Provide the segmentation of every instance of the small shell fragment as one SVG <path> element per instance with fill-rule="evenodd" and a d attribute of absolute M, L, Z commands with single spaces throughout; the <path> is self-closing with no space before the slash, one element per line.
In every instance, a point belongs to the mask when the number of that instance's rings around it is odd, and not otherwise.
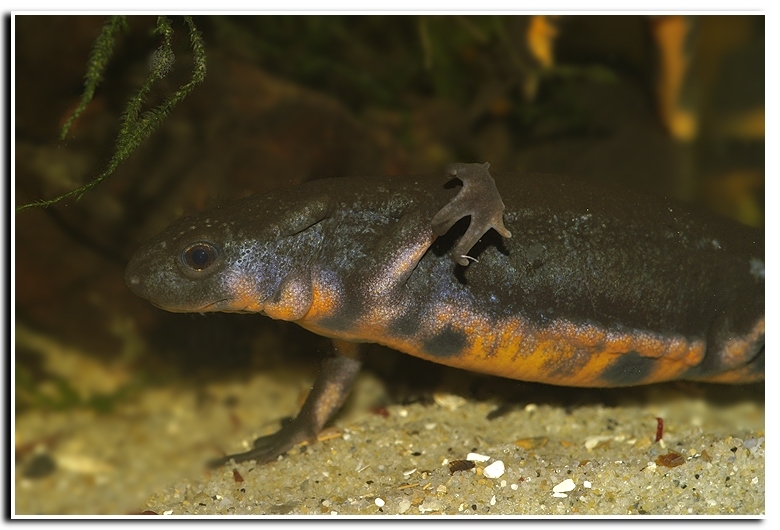
<path fill-rule="evenodd" d="M 561 493 L 571 491 L 576 487 L 575 482 L 571 479 L 567 479 L 553 487 L 553 492 L 557 493 Z"/>
<path fill-rule="evenodd" d="M 589 451 L 593 449 L 602 443 L 612 439 L 612 436 L 595 436 L 586 440 L 585 444 L 585 448 Z"/>
<path fill-rule="evenodd" d="M 483 475 L 487 478 L 499 478 L 504 474 L 505 470 L 505 466 L 502 460 L 498 460 L 485 467 L 483 471 Z"/>
<path fill-rule="evenodd" d="M 438 405 L 451 411 L 453 411 L 467 403 L 466 399 L 460 396 L 454 394 L 440 393 L 435 393 L 433 396 L 434 402 Z"/>
<path fill-rule="evenodd" d="M 466 460 L 474 462 L 485 462 L 491 459 L 490 458 L 489 456 L 488 456 L 476 453 L 468 453 Z"/>

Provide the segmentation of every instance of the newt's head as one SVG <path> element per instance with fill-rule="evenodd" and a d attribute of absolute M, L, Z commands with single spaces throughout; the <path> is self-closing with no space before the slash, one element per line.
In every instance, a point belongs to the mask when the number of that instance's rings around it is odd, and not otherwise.
<path fill-rule="evenodd" d="M 137 251 L 127 266 L 124 280 L 131 290 L 160 308 L 174 312 L 262 312 L 288 277 L 295 261 L 318 244 L 318 230 L 305 230 L 320 221 L 325 216 L 326 204 L 308 200 L 291 206 L 284 192 L 261 197 L 247 198 L 222 208 L 218 208 L 177 221 Z"/>
<path fill-rule="evenodd" d="M 254 287 L 237 283 L 257 265 L 257 259 L 249 255 L 245 234 L 240 235 L 233 220 L 220 218 L 222 212 L 218 209 L 213 211 L 177 221 L 137 251 L 128 264 L 125 275 L 126 284 L 133 292 L 165 310 L 176 312 L 197 312 L 241 310 L 235 303 L 240 293 Z"/>

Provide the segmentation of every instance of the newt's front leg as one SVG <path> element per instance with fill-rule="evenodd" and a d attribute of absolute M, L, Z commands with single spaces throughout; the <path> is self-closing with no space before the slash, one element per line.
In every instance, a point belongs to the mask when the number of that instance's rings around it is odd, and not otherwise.
<path fill-rule="evenodd" d="M 455 246 L 452 252 L 453 259 L 462 266 L 467 266 L 471 257 L 466 254 L 488 230 L 495 229 L 503 238 L 510 238 L 512 233 L 503 225 L 503 213 L 505 206 L 496 187 L 495 182 L 488 170 L 490 163 L 476 164 L 455 163 L 447 166 L 447 174 L 462 181 L 463 187 L 457 195 L 438 212 L 434 216 L 431 222 L 434 233 L 438 236 L 444 235 L 457 221 L 467 216 L 471 217 L 469 228 Z"/>
<path fill-rule="evenodd" d="M 253 448 L 247 452 L 230 455 L 208 462 L 209 467 L 217 467 L 231 461 L 240 462 L 255 460 L 259 465 L 273 460 L 299 443 L 316 441 L 317 436 L 327 423 L 343 404 L 350 392 L 355 378 L 359 371 L 362 363 L 360 359 L 360 345 L 343 341 L 333 340 L 336 355 L 326 360 L 316 381 L 300 412 L 292 422 L 273 434 L 256 439 Z"/>

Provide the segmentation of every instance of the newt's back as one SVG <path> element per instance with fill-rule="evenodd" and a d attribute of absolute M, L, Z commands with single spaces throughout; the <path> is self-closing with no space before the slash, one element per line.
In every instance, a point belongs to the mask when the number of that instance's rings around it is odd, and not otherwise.
<path fill-rule="evenodd" d="M 469 253 L 478 261 L 467 267 L 455 266 L 446 254 L 469 221 L 464 220 L 419 257 L 409 255 L 415 266 L 399 266 L 403 245 L 384 245 L 406 223 L 409 234 L 428 234 L 428 220 L 453 192 L 440 191 L 438 200 L 409 200 L 423 212 L 411 208 L 391 219 L 365 208 L 365 193 L 356 190 L 354 204 L 341 194 L 346 214 L 326 233 L 354 235 L 327 242 L 318 266 L 342 281 L 322 280 L 323 291 L 339 292 L 339 304 L 329 298 L 327 313 L 314 312 L 298 322 L 316 332 L 346 340 L 378 342 L 436 362 L 513 378 L 557 384 L 592 386 L 619 386 L 683 378 L 752 380 L 763 378 L 764 232 L 718 218 L 692 213 L 677 203 L 622 191 L 614 193 L 597 190 L 579 182 L 550 176 L 500 176 L 497 185 L 506 204 L 504 223 L 513 235 L 508 240 L 491 231 Z M 354 248 L 360 229 L 370 232 L 357 253 Z M 398 282 L 386 273 L 397 269 Z"/>

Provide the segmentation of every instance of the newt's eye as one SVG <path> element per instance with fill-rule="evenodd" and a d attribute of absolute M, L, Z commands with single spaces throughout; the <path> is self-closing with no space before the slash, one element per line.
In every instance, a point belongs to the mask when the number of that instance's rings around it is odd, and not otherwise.
<path fill-rule="evenodd" d="M 193 270 L 200 271 L 205 269 L 212 265 L 217 259 L 219 255 L 217 248 L 212 244 L 205 242 L 198 242 L 186 247 L 182 253 L 182 261 Z"/>

